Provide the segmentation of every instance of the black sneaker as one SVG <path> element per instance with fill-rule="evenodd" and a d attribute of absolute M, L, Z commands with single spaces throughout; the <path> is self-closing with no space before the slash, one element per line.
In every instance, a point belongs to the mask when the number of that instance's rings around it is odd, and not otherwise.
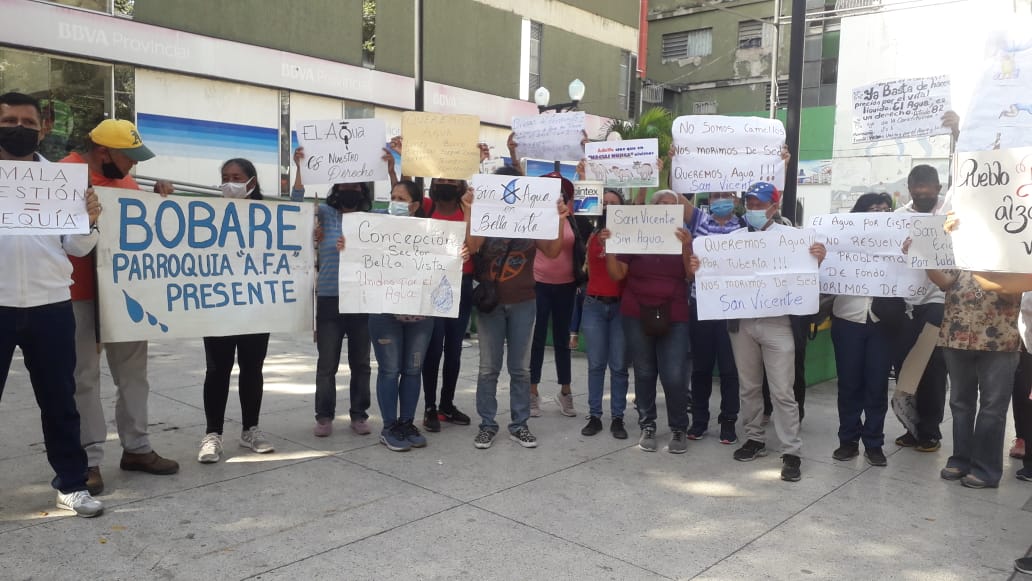
<path fill-rule="evenodd" d="M 1014 565 L 1015 571 L 1025 574 L 1032 574 L 1032 557 L 1024 557 L 1016 560 Z"/>
<path fill-rule="evenodd" d="M 588 422 L 581 431 L 581 434 L 585 436 L 594 436 L 604 429 L 600 418 L 596 416 L 589 416 Z"/>
<path fill-rule="evenodd" d="M 895 444 L 900 447 L 913 447 L 917 446 L 918 442 L 917 438 L 909 432 L 908 432 L 900 436 L 895 439 Z"/>
<path fill-rule="evenodd" d="M 735 460 L 746 462 L 754 460 L 759 457 L 766 456 L 767 452 L 764 443 L 754 440 L 749 439 L 739 449 L 734 452 L 733 456 Z"/>
<path fill-rule="evenodd" d="M 428 407 L 425 411 L 423 423 L 424 426 L 428 432 L 440 432 L 441 428 L 438 416 L 438 410 L 434 407 Z"/>
<path fill-rule="evenodd" d="M 625 427 L 623 417 L 612 418 L 610 430 L 613 437 L 617 439 L 626 439 L 629 437 Z"/>
<path fill-rule="evenodd" d="M 470 417 L 453 406 L 447 409 L 443 407 L 438 411 L 438 419 L 457 425 L 470 425 L 471 421 Z"/>
<path fill-rule="evenodd" d="M 1032 482 L 1032 468 L 1027 468 L 1023 467 L 1016 472 L 1016 479 L 1028 482 Z"/>
<path fill-rule="evenodd" d="M 881 447 L 875 448 L 865 448 L 865 457 L 867 461 L 871 466 L 882 467 L 887 466 L 887 459 Z"/>
<path fill-rule="evenodd" d="M 510 438 L 525 448 L 537 448 L 537 441 L 535 437 L 526 426 L 521 426 L 515 431 L 510 433 Z"/>
<path fill-rule="evenodd" d="M 496 435 L 496 431 L 489 430 L 481 427 L 474 441 L 474 446 L 479 449 L 485 449 L 490 448 Z"/>
<path fill-rule="evenodd" d="M 781 479 L 790 482 L 795 482 L 801 480 L 801 471 L 800 469 L 801 461 L 798 456 L 790 454 L 786 454 L 782 456 L 783 465 L 781 473 Z"/>
<path fill-rule="evenodd" d="M 707 426 L 700 424 L 693 424 L 687 431 L 686 435 L 688 440 L 701 440 L 704 436 L 707 430 Z"/>
<path fill-rule="evenodd" d="M 725 420 L 720 422 L 720 440 L 721 444 L 730 445 L 736 443 L 738 440 L 736 430 L 736 420 Z"/>
<path fill-rule="evenodd" d="M 941 448 L 941 443 L 939 439 L 930 438 L 921 440 L 914 449 L 919 452 L 931 453 L 937 451 Z"/>
<path fill-rule="evenodd" d="M 839 447 L 834 451 L 832 455 L 835 460 L 842 461 L 846 461 L 851 460 L 859 455 L 859 446 L 858 442 L 842 442 Z"/>

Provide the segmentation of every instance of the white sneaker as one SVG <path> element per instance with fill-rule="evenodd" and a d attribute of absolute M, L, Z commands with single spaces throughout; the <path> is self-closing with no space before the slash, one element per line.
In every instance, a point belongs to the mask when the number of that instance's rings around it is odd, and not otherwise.
<path fill-rule="evenodd" d="M 252 428 L 242 431 L 240 441 L 242 447 L 248 448 L 257 453 L 269 453 L 274 452 L 274 448 L 271 442 L 266 437 L 262 431 L 257 425 Z"/>
<path fill-rule="evenodd" d="M 93 498 L 87 490 L 68 493 L 58 492 L 56 504 L 57 508 L 68 510 L 75 512 L 77 516 L 88 518 L 94 517 L 100 515 L 103 511 L 103 503 Z"/>
<path fill-rule="evenodd" d="M 201 443 L 198 457 L 198 461 L 202 463 L 216 463 L 221 460 L 223 449 L 222 436 L 216 432 L 212 432 L 205 435 Z"/>

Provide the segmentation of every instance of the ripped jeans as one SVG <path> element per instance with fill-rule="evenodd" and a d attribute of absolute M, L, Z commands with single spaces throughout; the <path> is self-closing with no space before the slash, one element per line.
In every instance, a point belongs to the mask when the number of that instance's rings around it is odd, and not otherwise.
<path fill-rule="evenodd" d="M 385 428 L 398 421 L 414 421 L 421 388 L 421 372 L 423 361 L 434 327 L 434 320 L 430 318 L 414 321 L 402 321 L 391 314 L 369 314 L 369 335 L 378 365 L 376 388 L 377 400 Z"/>

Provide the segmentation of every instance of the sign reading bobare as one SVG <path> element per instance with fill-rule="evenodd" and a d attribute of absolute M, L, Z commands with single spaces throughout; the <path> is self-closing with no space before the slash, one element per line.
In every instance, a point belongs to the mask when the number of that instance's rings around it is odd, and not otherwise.
<path fill-rule="evenodd" d="M 271 332 L 302 332 L 311 328 L 315 269 L 311 239 L 314 222 L 313 205 L 214 198 L 161 197 L 139 191 L 97 187 L 96 192 L 105 211 L 100 214 L 97 260 L 101 339 L 104 343 L 166 338 L 185 338 Z"/>

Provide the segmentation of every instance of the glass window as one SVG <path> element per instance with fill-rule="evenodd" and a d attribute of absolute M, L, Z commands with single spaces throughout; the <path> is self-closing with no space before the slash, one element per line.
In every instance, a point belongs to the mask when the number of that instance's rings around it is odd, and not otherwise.
<path fill-rule="evenodd" d="M 68 6 L 101 12 L 111 13 L 111 9 L 110 0 L 48 0 L 54 3 Z"/>
<path fill-rule="evenodd" d="M 764 24 L 758 21 L 739 21 L 738 38 L 738 49 L 759 48 L 765 45 Z"/>
<path fill-rule="evenodd" d="M 542 59 L 541 44 L 543 37 L 543 25 L 539 22 L 531 22 L 529 49 L 529 90 L 531 94 L 541 86 L 541 65 Z"/>
<path fill-rule="evenodd" d="M 662 59 L 677 59 L 711 55 L 712 51 L 712 28 L 700 29 L 666 34 L 662 35 Z"/>

